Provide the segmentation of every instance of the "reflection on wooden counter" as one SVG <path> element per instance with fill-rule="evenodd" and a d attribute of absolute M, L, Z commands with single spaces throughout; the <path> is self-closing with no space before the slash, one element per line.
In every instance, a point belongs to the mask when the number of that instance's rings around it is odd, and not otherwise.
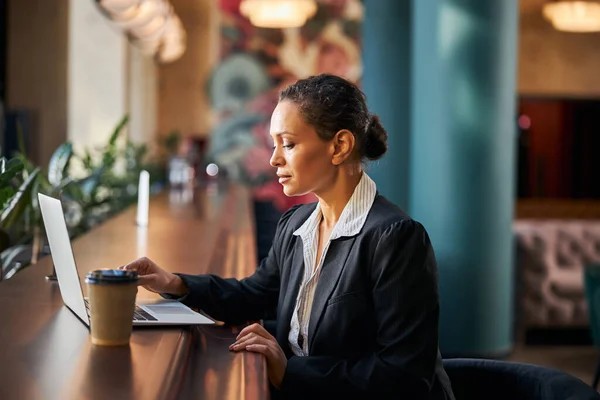
<path fill-rule="evenodd" d="M 0 284 L 0 399 L 58 398 L 65 399 L 94 398 L 201 398 L 212 399 L 269 398 L 265 364 L 262 356 L 250 353 L 231 353 L 228 348 L 239 331 L 236 327 L 210 326 L 159 328 L 135 328 L 128 348 L 99 348 L 91 345 L 88 328 L 63 306 L 57 284 L 43 279 L 52 269 L 52 259 L 47 257 Z M 217 190 L 165 191 L 150 201 L 148 228 L 135 226 L 136 208 L 131 208 L 73 241 L 73 249 L 80 275 L 97 268 L 114 268 L 141 256 L 148 256 L 167 270 L 188 273 L 214 273 L 227 277 L 243 278 L 255 270 L 255 251 L 248 193 L 243 188 L 232 186 Z M 139 288 L 138 297 L 154 297 L 159 296 Z"/>

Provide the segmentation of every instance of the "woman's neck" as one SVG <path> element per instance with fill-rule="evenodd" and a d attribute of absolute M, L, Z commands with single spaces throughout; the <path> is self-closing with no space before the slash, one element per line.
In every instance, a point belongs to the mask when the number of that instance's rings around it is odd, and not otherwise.
<path fill-rule="evenodd" d="M 363 170 L 359 167 L 340 167 L 337 176 L 335 176 L 331 187 L 321 193 L 315 193 L 318 198 L 323 218 L 322 223 L 324 224 L 324 228 L 329 229 L 333 228 L 339 219 L 345 207 L 353 194 L 356 187 L 362 178 Z"/>

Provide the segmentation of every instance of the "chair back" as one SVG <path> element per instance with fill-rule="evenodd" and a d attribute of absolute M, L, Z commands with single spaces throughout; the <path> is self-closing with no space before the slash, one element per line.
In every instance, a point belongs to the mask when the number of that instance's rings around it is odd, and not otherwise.
<path fill-rule="evenodd" d="M 582 381 L 562 371 L 535 365 L 503 361 L 480 359 L 445 359 L 444 367 L 450 379 L 456 400 L 504 400 L 508 399 L 515 400 L 600 400 L 600 394 Z"/>
<path fill-rule="evenodd" d="M 585 293 L 588 309 L 588 315 L 590 328 L 594 345 L 600 348 L 600 264 L 591 264 L 584 267 L 584 283 Z"/>

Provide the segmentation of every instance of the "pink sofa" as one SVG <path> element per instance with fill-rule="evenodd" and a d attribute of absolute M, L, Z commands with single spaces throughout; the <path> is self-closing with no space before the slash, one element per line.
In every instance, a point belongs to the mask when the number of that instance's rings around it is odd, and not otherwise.
<path fill-rule="evenodd" d="M 518 308 L 521 328 L 581 327 L 589 325 L 583 282 L 583 265 L 595 262 L 600 264 L 600 220 L 530 220 L 524 219 L 514 222 L 514 231 L 517 243 Z"/>

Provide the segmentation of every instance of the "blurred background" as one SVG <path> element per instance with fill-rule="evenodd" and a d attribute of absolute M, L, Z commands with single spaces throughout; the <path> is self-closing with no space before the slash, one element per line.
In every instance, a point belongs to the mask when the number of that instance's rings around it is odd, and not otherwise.
<path fill-rule="evenodd" d="M 424 224 L 431 237 L 439 263 L 441 309 L 440 346 L 444 355 L 480 356 L 533 362 L 565 370 L 590 382 L 596 362 L 600 314 L 596 314 L 595 264 L 600 262 L 600 7 L 599 1 L 509 0 L 0 0 L 0 149 L 2 154 L 0 189 L 0 247 L 4 280 L 47 253 L 35 192 L 62 195 L 71 234 L 75 238 L 136 201 L 139 171 L 150 170 L 153 193 L 168 187 L 214 188 L 224 184 L 240 184 L 252 190 L 258 261 L 267 254 L 279 215 L 292 205 L 316 200 L 312 196 L 285 198 L 269 163 L 272 144 L 268 124 L 280 89 L 300 78 L 325 72 L 344 76 L 365 90 L 371 110 L 379 114 L 389 133 L 389 152 L 381 161 L 365 166 L 382 193 Z"/>

